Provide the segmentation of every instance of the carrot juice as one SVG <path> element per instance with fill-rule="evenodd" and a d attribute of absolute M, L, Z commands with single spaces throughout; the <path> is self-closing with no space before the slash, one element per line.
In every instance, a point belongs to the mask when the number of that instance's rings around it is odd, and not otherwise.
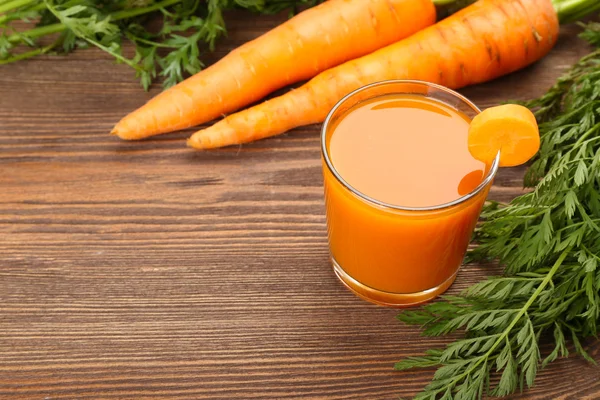
<path fill-rule="evenodd" d="M 490 166 L 473 158 L 468 151 L 467 138 L 470 119 L 480 111 L 463 97 L 445 88 L 417 81 L 395 81 L 375 84 L 358 90 L 344 99 L 333 109 L 323 127 L 322 141 L 325 195 L 329 244 L 335 272 L 346 286 L 367 300 L 386 305 L 401 306 L 423 302 L 446 290 L 454 282 L 497 167 L 497 160 Z"/>

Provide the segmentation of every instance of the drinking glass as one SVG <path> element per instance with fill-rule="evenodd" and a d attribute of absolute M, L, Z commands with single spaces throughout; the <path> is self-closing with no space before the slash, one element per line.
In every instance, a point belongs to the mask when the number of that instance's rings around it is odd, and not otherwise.
<path fill-rule="evenodd" d="M 328 152 L 328 144 L 335 126 L 350 108 L 365 100 L 392 94 L 422 96 L 442 102 L 471 118 L 481 111 L 465 97 L 447 88 L 426 82 L 404 80 L 380 82 L 363 87 L 342 98 L 330 112 L 322 127 L 321 142 L 328 239 L 334 271 L 343 284 L 360 297 L 375 303 L 388 306 L 403 307 L 425 302 L 444 292 L 454 281 L 465 254 L 483 205 L 498 168 L 498 156 L 488 168 L 482 181 L 473 191 L 451 202 L 428 207 L 405 207 L 386 203 L 362 193 L 351 186 L 335 168 Z"/>

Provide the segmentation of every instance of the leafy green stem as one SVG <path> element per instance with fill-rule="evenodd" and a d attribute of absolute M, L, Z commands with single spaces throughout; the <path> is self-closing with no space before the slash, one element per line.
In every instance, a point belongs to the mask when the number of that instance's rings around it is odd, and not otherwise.
<path fill-rule="evenodd" d="M 111 20 L 115 21 L 132 18 L 138 16 L 146 14 L 174 5 L 183 1 L 184 0 L 164 0 L 150 6 L 131 9 L 129 10 L 124 10 L 117 12 L 111 14 Z"/>
<path fill-rule="evenodd" d="M 130 9 L 116 12 L 109 15 L 111 21 L 117 21 L 132 18 L 159 10 L 163 8 L 171 6 L 181 2 L 182 0 L 164 0 L 150 6 Z M 52 34 L 62 32 L 67 28 L 64 23 L 56 23 L 35 28 L 9 36 L 7 40 L 11 43 L 17 43 L 22 41 L 24 36 L 33 39 Z"/>
<path fill-rule="evenodd" d="M 13 0 L 3 4 L 0 4 L 0 13 L 4 13 L 11 10 L 25 6 L 37 0 Z"/>
<path fill-rule="evenodd" d="M 492 361 L 505 368 L 501 383 L 515 372 L 516 365 L 511 353 L 514 344 L 527 349 L 533 356 L 528 355 L 527 359 L 537 363 L 539 350 L 532 342 L 536 336 L 535 329 L 528 311 L 548 286 L 570 252 L 570 248 L 563 251 L 542 279 L 535 279 L 531 282 L 539 281 L 538 286 L 521 307 L 513 309 L 502 309 L 468 310 L 467 315 L 470 321 L 465 328 L 477 330 L 477 323 L 481 322 L 482 326 L 488 326 L 502 319 L 508 324 L 498 332 L 465 339 L 448 345 L 446 350 L 437 354 L 437 358 L 428 356 L 407 359 L 396 364 L 397 370 L 433 365 L 433 361 L 437 360 L 437 365 L 443 364 L 434 377 L 434 382 L 426 388 L 427 393 L 418 398 L 429 399 L 444 393 L 441 399 L 452 399 L 452 392 L 456 391 L 456 398 L 462 398 L 468 391 L 474 399 L 477 392 L 479 398 L 483 389 L 482 374 L 488 373 Z M 427 307 L 432 311 L 443 312 L 452 310 L 459 313 L 456 317 L 449 319 L 445 326 L 457 327 L 466 320 L 459 312 L 465 308 L 437 303 Z M 437 317 L 428 317 L 419 313 L 410 313 L 402 319 L 406 322 L 428 325 L 427 318 L 434 323 Z M 504 382 L 502 389 L 498 389 L 498 394 L 509 393 L 515 385 Z M 525 322 L 518 335 L 510 335 L 524 316 L 528 316 Z M 506 342 L 504 349 L 499 352 L 497 348 Z M 533 381 L 533 375 L 528 375 L 528 384 Z M 508 278 L 498 278 L 505 282 L 513 281 Z M 481 349 L 481 354 L 475 356 L 477 349 Z M 467 352 L 459 355 L 460 348 Z M 534 368 L 535 366 L 528 365 L 528 369 Z M 529 345 L 524 344 L 529 339 Z"/>
<path fill-rule="evenodd" d="M 600 3 L 596 0 L 553 0 L 552 2 L 559 18 L 560 24 L 570 23 L 575 21 L 600 9 Z"/>
<path fill-rule="evenodd" d="M 552 3 L 561 24 L 567 24 L 578 20 L 600 9 L 600 3 L 596 0 L 553 0 Z"/>
<path fill-rule="evenodd" d="M 53 49 L 58 45 L 58 42 L 54 42 L 53 44 L 26 52 L 14 55 L 6 59 L 0 59 L 0 65 L 2 65 L 30 58 L 50 52 Z"/>
<path fill-rule="evenodd" d="M 577 147 L 583 143 L 590 135 L 594 133 L 599 129 L 600 129 L 600 122 L 593 126 L 588 130 L 581 135 L 578 139 L 573 146 L 574 148 Z M 588 139 L 592 141 L 594 140 L 598 140 L 600 137 L 594 137 L 596 138 Z"/>
<path fill-rule="evenodd" d="M 561 232 L 566 230 L 571 229 L 575 227 L 587 224 L 589 222 L 584 220 L 585 221 L 580 221 L 576 222 L 555 230 L 555 233 Z M 596 222 L 600 222 L 600 218 L 592 218 L 588 221 Z"/>
<path fill-rule="evenodd" d="M 471 366 L 472 367 L 463 373 L 461 379 L 465 376 L 473 372 L 474 369 L 482 362 L 487 359 L 502 342 L 507 339 L 509 334 L 519 321 L 527 312 L 528 310 L 546 287 L 551 281 L 554 275 L 558 270 L 569 253 L 570 249 L 563 252 L 546 275 L 534 293 L 530 297 L 528 300 L 513 318 L 510 324 L 506 327 L 487 352 L 479 357 L 479 360 Z"/>
<path fill-rule="evenodd" d="M 8 36 L 7 40 L 11 43 L 15 43 L 22 42 L 24 37 L 28 38 L 33 39 L 52 34 L 62 32 L 67 28 L 63 24 L 59 23 L 56 23 L 35 28 L 22 32 Z"/>
<path fill-rule="evenodd" d="M 128 65 L 133 68 L 137 71 L 142 71 L 142 68 L 135 63 L 118 53 L 112 49 L 104 45 L 84 34 L 74 25 L 67 20 L 61 13 L 57 11 L 54 7 L 48 0 L 44 0 L 47 8 L 56 18 L 60 20 L 63 25 L 68 28 L 77 36 L 91 44 L 99 48 L 115 57 L 118 60 Z"/>
<path fill-rule="evenodd" d="M 131 41 L 140 43 L 145 44 L 149 46 L 161 48 L 176 48 L 176 46 L 171 45 L 154 41 L 145 39 L 134 35 L 130 33 L 127 33 L 127 36 Z"/>
<path fill-rule="evenodd" d="M 41 11 L 45 9 L 45 3 L 41 3 L 31 7 L 19 11 L 8 14 L 2 15 L 0 17 L 0 25 L 5 24 L 6 22 L 23 18 L 35 12 Z"/>

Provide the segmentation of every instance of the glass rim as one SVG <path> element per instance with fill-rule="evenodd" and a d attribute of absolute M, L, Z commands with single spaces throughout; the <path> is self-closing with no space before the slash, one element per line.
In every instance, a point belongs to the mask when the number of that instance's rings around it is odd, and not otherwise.
<path fill-rule="evenodd" d="M 464 96 L 457 92 L 441 85 L 419 80 L 387 80 L 365 85 L 351 92 L 338 101 L 328 114 L 321 128 L 321 151 L 324 159 L 329 170 L 336 179 L 340 183 L 353 194 L 372 204 L 385 208 L 404 211 L 433 211 L 440 210 L 455 206 L 465 202 L 480 193 L 494 178 L 498 170 L 500 153 L 497 154 L 486 176 L 478 186 L 470 192 L 452 201 L 437 205 L 422 207 L 414 207 L 395 205 L 378 200 L 361 192 L 348 183 L 339 173 L 332 164 L 326 145 L 326 136 L 328 128 L 334 115 L 337 111 L 347 100 L 364 91 L 374 87 L 398 84 L 412 84 L 437 89 L 459 99 L 473 109 L 477 113 L 482 112 L 476 105 Z"/>

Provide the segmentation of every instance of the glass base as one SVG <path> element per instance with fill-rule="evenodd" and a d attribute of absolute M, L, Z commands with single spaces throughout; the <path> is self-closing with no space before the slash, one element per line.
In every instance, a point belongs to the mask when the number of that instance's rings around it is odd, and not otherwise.
<path fill-rule="evenodd" d="M 455 279 L 458 271 L 441 284 L 433 288 L 419 292 L 411 293 L 395 293 L 382 291 L 374 289 L 359 282 L 346 273 L 332 256 L 333 270 L 342 283 L 355 294 L 365 300 L 380 305 L 399 308 L 407 307 L 423 303 L 436 297 L 444 292 L 451 286 Z"/>

